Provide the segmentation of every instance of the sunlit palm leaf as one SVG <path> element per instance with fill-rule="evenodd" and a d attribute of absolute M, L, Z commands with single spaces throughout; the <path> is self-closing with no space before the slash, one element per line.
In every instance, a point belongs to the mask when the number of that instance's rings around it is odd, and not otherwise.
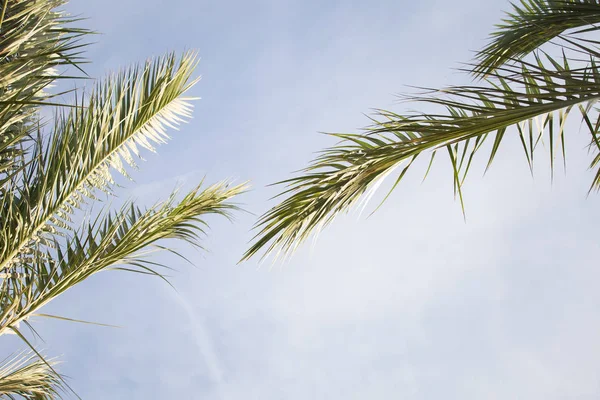
<path fill-rule="evenodd" d="M 133 156 L 138 156 L 141 149 L 155 150 L 153 145 L 163 143 L 168 139 L 165 128 L 174 127 L 191 116 L 191 107 L 186 98 L 181 97 L 195 82 L 190 77 L 196 62 L 194 53 L 186 53 L 179 61 L 173 53 L 110 77 L 96 86 L 85 108 L 81 103 L 66 115 L 57 117 L 54 133 L 47 143 L 38 142 L 30 164 L 23 171 L 21 179 L 12 187 L 13 195 L 0 200 L 3 221 L 10 221 L 0 230 L 1 255 L 0 270 L 19 265 L 26 267 L 32 253 L 38 245 L 52 245 L 55 233 L 69 226 L 71 213 L 87 198 L 93 199 L 95 190 L 111 191 L 112 182 L 111 167 L 126 176 L 125 165 L 135 166 Z"/>
<path fill-rule="evenodd" d="M 0 291 L 0 335 L 7 332 L 12 327 L 29 318 L 44 305 L 64 292 L 93 274 L 106 269 L 121 269 L 161 276 L 155 269 L 159 265 L 146 258 L 151 246 L 164 239 L 175 239 L 184 241 L 198 247 L 202 244 L 198 240 L 204 233 L 205 222 L 204 217 L 210 214 L 215 214 L 230 217 L 231 213 L 239 208 L 229 200 L 245 190 L 245 185 L 230 187 L 224 183 L 211 186 L 203 190 L 199 187 L 190 192 L 182 200 L 176 201 L 175 193 L 166 201 L 142 212 L 130 202 L 117 213 L 111 213 L 105 217 L 89 223 L 82 229 L 73 233 L 64 246 L 57 243 L 56 253 L 35 259 L 35 274 L 24 274 L 13 279 L 3 281 L 3 285 L 11 284 L 10 289 L 5 286 Z"/>
<path fill-rule="evenodd" d="M 491 72 L 486 86 L 461 86 L 412 97 L 407 100 L 441 106 L 448 112 L 437 114 L 398 114 L 387 111 L 380 111 L 373 126 L 364 134 L 339 134 L 333 135 L 343 140 L 339 145 L 326 150 L 299 176 L 283 182 L 289 186 L 281 195 L 288 196 L 279 204 L 262 216 L 257 225 L 260 229 L 254 243 L 244 255 L 243 260 L 248 259 L 262 249 L 267 253 L 289 254 L 313 233 L 329 223 L 340 213 L 347 210 L 381 179 L 404 164 L 394 187 L 398 184 L 415 158 L 424 153 L 432 155 L 439 149 L 447 150 L 452 164 L 455 189 L 462 201 L 461 187 L 474 155 L 487 139 L 494 138 L 488 164 L 492 161 L 508 127 L 516 126 L 529 163 L 533 163 L 534 151 L 543 135 L 547 135 L 551 146 L 551 158 L 554 159 L 554 144 L 563 140 L 564 121 L 572 108 L 582 105 L 581 112 L 589 119 L 590 105 L 600 100 L 600 74 L 594 61 L 582 68 L 569 68 L 565 58 L 561 64 L 548 56 L 545 61 L 552 66 L 546 68 L 539 57 L 532 63 L 516 60 Z M 599 183 L 596 179 L 593 184 L 596 188 Z"/>
<path fill-rule="evenodd" d="M 23 143 L 37 128 L 37 109 L 39 105 L 52 102 L 53 95 L 46 90 L 53 82 L 64 77 L 57 75 L 56 68 L 65 64 L 77 65 L 83 61 L 79 53 L 84 44 L 78 41 L 90 31 L 70 27 L 71 20 L 64 13 L 56 10 L 66 2 L 62 0 L 28 1 L 9 0 L 4 2 L 2 23 L 0 28 L 0 191 L 9 180 L 15 169 L 18 157 L 28 146 Z"/>
<path fill-rule="evenodd" d="M 0 397 L 14 399 L 20 398 L 42 400 L 52 400 L 60 397 L 60 393 L 63 389 L 62 380 L 52 369 L 47 363 L 41 360 L 32 353 L 23 352 L 12 356 L 1 363 L 0 368 Z M 52 360 L 49 365 L 56 364 Z"/>

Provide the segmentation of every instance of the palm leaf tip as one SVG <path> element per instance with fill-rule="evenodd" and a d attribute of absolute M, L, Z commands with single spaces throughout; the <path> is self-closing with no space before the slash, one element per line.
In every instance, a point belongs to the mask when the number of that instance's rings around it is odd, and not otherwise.
<path fill-rule="evenodd" d="M 279 183 L 289 185 L 282 195 L 289 196 L 261 217 L 254 228 L 260 231 L 253 237 L 254 242 L 244 254 L 240 262 L 247 261 L 263 249 L 261 260 L 274 253 L 276 258 L 289 255 L 295 251 L 299 245 L 333 221 L 338 214 L 347 210 L 356 204 L 369 188 L 376 186 L 378 180 L 384 178 L 389 170 L 397 166 L 403 160 L 392 160 L 384 156 L 378 160 L 368 158 L 373 155 L 364 149 L 374 142 L 381 140 L 375 137 L 365 137 L 365 141 L 359 140 L 362 144 L 357 144 L 357 139 L 347 134 L 350 139 L 340 146 L 329 149 L 310 166 L 304 170 L 304 175 Z M 348 142 L 357 146 L 347 146 Z"/>
<path fill-rule="evenodd" d="M 48 400 L 60 398 L 60 394 L 63 390 L 63 378 L 56 374 L 52 367 L 57 364 L 55 360 L 44 361 L 40 359 L 32 353 L 26 352 L 22 352 L 11 357 L 5 360 L 0 367 L 0 395 L 10 398 L 15 398 L 12 396 L 19 396 L 26 399 L 31 399 Z"/>
<path fill-rule="evenodd" d="M 520 5 L 513 5 L 513 11 L 508 13 L 502 24 L 498 25 L 498 30 L 492 34 L 490 43 L 475 56 L 478 62 L 472 72 L 477 76 L 482 77 L 489 74 L 499 67 L 509 62 L 520 59 L 545 44 L 560 36 L 565 32 L 582 27 L 587 27 L 586 30 L 598 30 L 596 24 L 600 23 L 600 3 L 596 0 L 521 0 Z"/>

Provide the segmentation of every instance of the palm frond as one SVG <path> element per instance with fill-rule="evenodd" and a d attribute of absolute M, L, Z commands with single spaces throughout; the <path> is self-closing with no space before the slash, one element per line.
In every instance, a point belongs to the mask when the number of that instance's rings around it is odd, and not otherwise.
<path fill-rule="evenodd" d="M 0 199 L 0 209 L 2 220 L 7 222 L 0 231 L 0 271 L 16 265 L 26 268 L 32 254 L 39 245 L 52 246 L 55 234 L 70 227 L 70 214 L 87 199 L 95 199 L 94 192 L 98 189 L 110 192 L 113 181 L 111 168 L 127 176 L 126 166 L 135 167 L 134 155 L 140 157 L 140 149 L 154 150 L 154 145 L 166 142 L 168 138 L 165 127 L 174 127 L 191 117 L 190 99 L 181 96 L 197 81 L 190 78 L 197 60 L 193 53 L 187 53 L 179 59 L 173 54 L 152 60 L 110 77 L 98 84 L 90 96 L 88 104 L 84 107 L 83 100 L 67 114 L 57 117 L 54 133 L 47 143 L 38 141 L 30 163 L 24 168 L 19 181 L 11 187 L 12 196 Z"/>
<path fill-rule="evenodd" d="M 53 299 L 95 273 L 108 269 L 118 269 L 163 276 L 154 268 L 160 265 L 150 261 L 145 257 L 154 249 L 167 249 L 156 244 L 163 239 L 174 239 L 184 241 L 197 247 L 201 246 L 200 240 L 207 225 L 204 218 L 209 213 L 228 217 L 239 207 L 229 199 L 245 191 L 246 185 L 230 187 L 225 182 L 208 187 L 202 191 L 200 185 L 177 202 L 175 193 L 166 201 L 144 211 L 140 210 L 131 203 L 126 204 L 121 210 L 90 222 L 83 228 L 71 234 L 64 245 L 56 243 L 56 254 L 48 253 L 46 257 L 37 257 L 34 268 L 36 274 L 24 274 L 3 280 L 0 290 L 0 335 L 32 316 L 43 306 Z"/>
<path fill-rule="evenodd" d="M 4 360 L 0 366 L 0 397 L 13 399 L 18 398 L 42 400 L 53 400 L 61 397 L 60 394 L 63 390 L 62 378 L 56 374 L 50 366 L 56 364 L 55 360 L 50 360 L 50 365 L 39 359 L 33 352 L 21 352 Z"/>
<path fill-rule="evenodd" d="M 111 269 L 124 270 L 164 277 L 158 268 L 167 267 L 146 258 L 153 250 L 167 250 L 177 253 L 160 242 L 164 239 L 185 241 L 199 248 L 207 223 L 204 218 L 208 213 L 229 217 L 239 207 L 229 199 L 245 190 L 245 184 L 229 188 L 228 184 L 217 184 L 204 189 L 199 186 L 178 201 L 175 192 L 168 200 L 143 211 L 129 202 L 121 211 L 104 213 L 77 229 L 72 220 L 78 218 L 77 211 L 96 199 L 101 190 L 111 195 L 115 187 L 114 170 L 126 177 L 144 150 L 153 151 L 155 146 L 168 141 L 167 128 L 174 128 L 191 117 L 191 98 L 182 96 L 198 80 L 191 77 L 197 62 L 193 51 L 178 57 L 171 53 L 112 75 L 96 84 L 89 95 L 76 91 L 74 104 L 68 105 L 55 102 L 56 97 L 65 93 L 52 94 L 48 90 L 58 78 L 79 78 L 56 73 L 58 68 L 69 64 L 81 71 L 81 53 L 86 44 L 80 40 L 91 31 L 71 27 L 76 21 L 59 9 L 68 0 L 0 0 L 0 335 L 13 332 L 26 343 L 38 358 L 20 354 L 0 367 L 0 398 L 57 399 L 63 387 L 73 391 L 19 329 L 21 323 L 34 330 L 29 321 L 35 316 L 80 322 L 84 321 L 36 312 L 46 304 L 70 288 L 98 272 Z M 52 130 L 39 117 L 40 106 L 59 106 Z"/>
<path fill-rule="evenodd" d="M 569 30 L 584 27 L 583 32 L 598 30 L 596 24 L 600 23 L 600 3 L 596 0 L 521 0 L 520 5 L 513 5 L 513 10 L 491 35 L 492 39 L 488 46 L 478 53 L 477 58 L 479 62 L 472 71 L 477 75 L 482 76 L 490 73 L 497 68 L 514 59 L 519 59 L 531 53 L 543 45 Z"/>
<path fill-rule="evenodd" d="M 584 116 L 589 118 L 594 111 L 590 105 L 600 100 L 600 74 L 593 59 L 588 67 L 569 68 L 566 57 L 561 64 L 547 55 L 545 62 L 553 67 L 546 67 L 539 56 L 534 63 L 515 60 L 493 72 L 486 86 L 457 86 L 416 96 L 406 97 L 408 101 L 439 106 L 446 109 L 446 113 L 415 113 L 402 115 L 380 109 L 374 123 L 364 134 L 333 134 L 343 142 L 326 150 L 299 176 L 280 182 L 288 187 L 279 195 L 287 197 L 261 217 L 256 226 L 259 230 L 254 242 L 241 259 L 247 260 L 262 249 L 268 254 L 289 254 L 313 233 L 329 223 L 341 212 L 348 210 L 370 189 L 375 188 L 379 180 L 401 167 L 394 188 L 405 175 L 415 158 L 425 153 L 433 157 L 439 149 L 448 153 L 452 164 L 455 190 L 462 202 L 461 188 L 474 156 L 485 141 L 494 138 L 488 164 L 492 162 L 507 129 L 512 126 L 516 127 L 528 160 L 533 163 L 534 152 L 544 134 L 550 143 L 551 160 L 554 159 L 554 147 L 563 141 L 564 121 L 572 109 L 580 107 Z M 597 178 L 592 185 L 597 188 L 600 184 Z M 591 135 L 596 143 L 596 131 Z"/>
<path fill-rule="evenodd" d="M 4 2 L 2 10 L 2 23 L 0 27 L 0 187 L 1 190 L 15 172 L 16 163 L 27 148 L 26 141 L 36 131 L 38 123 L 36 113 L 40 104 L 51 104 L 53 95 L 47 91 L 53 82 L 64 77 L 57 74 L 57 68 L 66 65 L 78 65 L 84 61 L 79 53 L 86 44 L 79 41 L 90 31 L 72 27 L 74 20 L 58 9 L 66 2 L 62 0 L 28 1 L 9 0 Z"/>

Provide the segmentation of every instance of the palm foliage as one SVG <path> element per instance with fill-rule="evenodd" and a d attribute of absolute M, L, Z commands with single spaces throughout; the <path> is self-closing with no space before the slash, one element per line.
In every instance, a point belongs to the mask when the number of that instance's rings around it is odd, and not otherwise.
<path fill-rule="evenodd" d="M 15 165 L 25 140 L 35 132 L 37 106 L 51 102 L 53 96 L 45 91 L 57 78 L 57 68 L 63 65 L 81 63 L 80 50 L 85 44 L 78 41 L 90 31 L 70 27 L 69 23 L 73 21 L 55 9 L 63 4 L 65 0 L 51 0 L 47 1 L 5 1 L 2 7 L 0 17 L 0 105 L 0 133 L 2 137 L 0 144 L 0 173 L 5 175 L 0 182 L 0 189 L 11 177 L 10 173 L 19 167 Z"/>
<path fill-rule="evenodd" d="M 0 369 L 0 396 L 5 396 L 10 399 L 24 398 L 29 399 L 48 400 L 53 399 L 58 397 L 63 389 L 63 385 L 60 377 L 56 375 L 50 365 L 55 364 L 52 360 L 49 365 L 45 362 L 41 360 L 33 353 L 22 352 L 4 360 Z"/>
<path fill-rule="evenodd" d="M 419 156 L 430 157 L 430 166 L 439 150 L 448 155 L 451 163 L 455 191 L 462 203 L 462 187 L 475 155 L 481 153 L 482 145 L 487 142 L 491 150 L 487 157 L 488 168 L 506 135 L 518 135 L 528 162 L 532 166 L 536 150 L 543 141 L 549 144 L 551 170 L 557 152 L 564 154 L 565 121 L 574 110 L 581 115 L 590 133 L 590 141 L 593 154 L 590 167 L 598 170 L 591 185 L 595 189 L 600 188 L 600 142 L 598 136 L 600 118 L 595 106 L 600 99 L 599 42 L 594 39 L 600 17 L 600 3 L 596 0 L 522 0 L 493 35 L 490 43 L 465 70 L 483 79 L 472 84 L 436 90 L 424 88 L 418 95 L 405 95 L 405 101 L 434 106 L 440 113 L 397 113 L 378 109 L 371 125 L 361 134 L 332 134 L 342 142 L 322 152 L 300 175 L 279 183 L 288 186 L 280 195 L 285 198 L 260 218 L 257 224 L 259 231 L 252 245 L 243 256 L 243 261 L 263 250 L 263 257 L 271 253 L 289 255 L 306 239 L 356 203 L 385 177 L 398 170 L 393 191 Z"/>
<path fill-rule="evenodd" d="M 155 151 L 156 146 L 168 142 L 167 128 L 174 129 L 191 117 L 191 98 L 184 95 L 197 81 L 192 75 L 197 62 L 193 51 L 178 57 L 174 52 L 131 67 L 99 81 L 88 94 L 75 92 L 73 105 L 60 104 L 54 101 L 60 93 L 50 94 L 49 87 L 58 79 L 69 78 L 65 73 L 58 74 L 57 67 L 70 66 L 81 72 L 83 41 L 90 31 L 71 27 L 75 21 L 60 10 L 66 0 L 6 0 L 0 8 L 0 334 L 15 333 L 30 347 L 34 355 L 20 354 L 0 367 L 0 397 L 37 399 L 58 398 L 64 382 L 51 363 L 42 357 L 21 331 L 20 324 L 30 325 L 30 318 L 49 316 L 40 312 L 41 308 L 61 294 L 97 272 L 112 269 L 130 271 L 162 277 L 161 266 L 147 257 L 155 250 L 170 250 L 157 242 L 166 239 L 176 239 L 200 248 L 206 226 L 204 215 L 213 214 L 229 217 L 238 207 L 229 200 L 243 191 L 244 185 L 230 187 L 226 182 L 206 187 L 198 186 L 187 194 L 173 193 L 167 200 L 143 210 L 130 201 L 117 211 L 106 210 L 91 217 L 88 207 L 101 196 L 111 196 L 117 188 L 115 172 L 128 178 L 144 151 Z M 40 106 L 56 106 L 54 123 L 40 120 Z"/>
<path fill-rule="evenodd" d="M 72 232 L 62 244 L 56 239 L 54 243 L 55 257 L 51 250 L 34 258 L 27 266 L 36 272 L 32 274 L 20 273 L 23 278 L 5 279 L 5 285 L 12 285 L 1 292 L 2 315 L 0 315 L 0 335 L 8 330 L 17 331 L 20 322 L 30 317 L 38 315 L 37 311 L 44 305 L 94 273 L 111 268 L 161 276 L 155 269 L 159 265 L 147 259 L 147 253 L 153 250 L 151 245 L 162 239 L 179 239 L 200 247 L 199 237 L 204 233 L 202 228 L 205 224 L 200 216 L 210 213 L 227 216 L 238 207 L 226 201 L 241 192 L 243 188 L 239 186 L 228 188 L 226 184 L 217 184 L 203 190 L 199 187 L 189 193 L 180 201 L 176 201 L 175 193 L 166 201 L 146 210 L 139 209 L 132 203 L 128 203 L 116 212 L 112 212 L 93 221 L 89 221 L 76 231 Z"/>

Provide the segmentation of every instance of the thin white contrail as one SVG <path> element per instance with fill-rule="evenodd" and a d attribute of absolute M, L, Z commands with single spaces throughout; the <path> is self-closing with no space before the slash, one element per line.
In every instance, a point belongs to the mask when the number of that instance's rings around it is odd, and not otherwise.
<path fill-rule="evenodd" d="M 217 394 L 219 399 L 225 399 L 222 392 L 222 388 L 224 381 L 224 372 L 218 357 L 216 353 L 215 348 L 208 332 L 205 328 L 200 316 L 193 312 L 193 310 L 188 301 L 183 298 L 179 293 L 173 290 L 169 290 L 174 296 L 185 312 L 193 329 L 195 342 L 201 357 L 207 367 L 211 381 L 215 384 Z"/>

